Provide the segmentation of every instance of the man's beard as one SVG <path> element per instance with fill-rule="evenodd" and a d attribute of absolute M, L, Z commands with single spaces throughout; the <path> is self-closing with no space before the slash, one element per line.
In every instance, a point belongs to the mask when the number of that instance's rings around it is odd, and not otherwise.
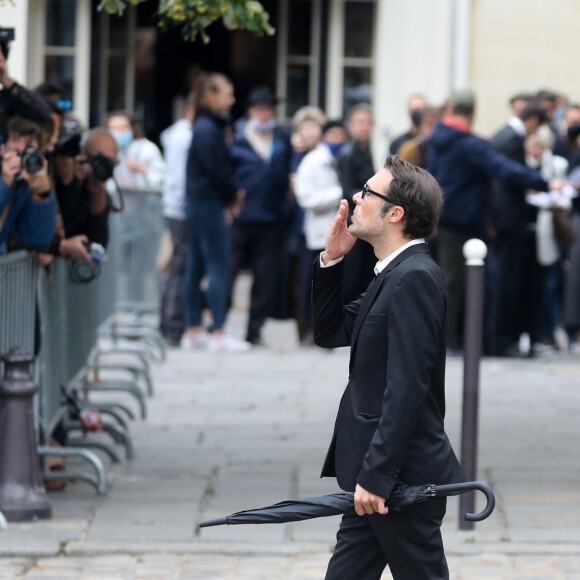
<path fill-rule="evenodd" d="M 365 235 L 365 232 L 358 228 L 356 224 L 352 222 L 348 229 L 349 233 L 358 239 L 365 241 L 369 241 Z"/>

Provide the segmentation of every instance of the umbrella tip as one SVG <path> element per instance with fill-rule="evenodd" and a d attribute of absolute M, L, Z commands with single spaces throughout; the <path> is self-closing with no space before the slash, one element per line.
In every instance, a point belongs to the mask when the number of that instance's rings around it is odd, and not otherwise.
<path fill-rule="evenodd" d="M 217 526 L 221 525 L 228 524 L 227 516 L 223 518 L 220 518 L 216 519 L 203 521 L 198 523 L 198 527 L 201 528 Z"/>

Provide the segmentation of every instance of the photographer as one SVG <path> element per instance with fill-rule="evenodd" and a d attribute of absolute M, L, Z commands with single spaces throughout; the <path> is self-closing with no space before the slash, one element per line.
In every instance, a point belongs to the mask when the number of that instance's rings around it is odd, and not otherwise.
<path fill-rule="evenodd" d="M 54 233 L 56 222 L 56 200 L 50 185 L 47 169 L 48 164 L 39 148 L 42 142 L 42 130 L 38 125 L 28 120 L 15 117 L 8 122 L 5 133 L 6 140 L 1 161 L 0 188 L 0 254 L 5 253 L 7 237 L 13 236 L 18 239 L 19 245 L 32 249 L 39 249 L 49 243 Z"/>
<path fill-rule="evenodd" d="M 64 151 L 58 147 L 55 153 L 55 189 L 63 221 L 65 236 L 55 235 L 50 247 L 50 252 L 56 255 L 92 260 L 86 248 L 88 242 L 96 242 L 106 248 L 109 236 L 108 219 L 110 207 L 109 199 L 106 188 L 106 182 L 112 176 L 118 151 L 115 141 L 107 130 L 100 128 L 95 128 L 89 132 L 82 151 L 74 151 L 69 147 Z"/>
<path fill-rule="evenodd" d="M 33 121 L 42 126 L 50 117 L 50 111 L 47 105 L 40 96 L 23 87 L 9 77 L 8 66 L 9 42 L 14 39 L 14 30 L 0 28 L 0 84 L 2 88 L 0 92 L 0 144 L 8 139 L 5 133 L 7 124 L 12 117 L 19 116 Z"/>

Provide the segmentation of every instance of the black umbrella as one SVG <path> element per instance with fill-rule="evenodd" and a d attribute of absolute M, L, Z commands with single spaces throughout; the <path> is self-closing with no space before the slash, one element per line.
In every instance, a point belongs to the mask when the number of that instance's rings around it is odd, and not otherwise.
<path fill-rule="evenodd" d="M 237 512 L 222 518 L 200 522 L 199 528 L 223 525 L 282 523 L 342 514 L 354 510 L 353 497 L 353 492 L 343 492 L 323 496 L 296 500 L 287 500 L 267 507 Z M 467 513 L 464 518 L 468 521 L 481 521 L 491 514 L 495 506 L 495 497 L 492 490 L 486 485 L 480 482 L 470 482 L 442 485 L 434 485 L 430 484 L 415 486 L 397 482 L 387 502 L 389 508 L 397 511 L 406 506 L 427 500 L 432 497 L 458 495 L 469 491 L 480 490 L 486 495 L 487 505 L 480 513 L 474 514 Z"/>

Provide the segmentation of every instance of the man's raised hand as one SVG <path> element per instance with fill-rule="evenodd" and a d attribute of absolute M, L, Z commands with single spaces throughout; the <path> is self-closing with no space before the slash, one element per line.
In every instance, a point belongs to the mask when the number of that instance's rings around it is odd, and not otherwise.
<path fill-rule="evenodd" d="M 328 230 L 325 249 L 322 255 L 322 262 L 326 265 L 331 261 L 338 259 L 342 257 L 351 250 L 355 243 L 357 238 L 349 233 L 347 224 L 348 212 L 348 202 L 342 199 L 337 213 Z"/>

